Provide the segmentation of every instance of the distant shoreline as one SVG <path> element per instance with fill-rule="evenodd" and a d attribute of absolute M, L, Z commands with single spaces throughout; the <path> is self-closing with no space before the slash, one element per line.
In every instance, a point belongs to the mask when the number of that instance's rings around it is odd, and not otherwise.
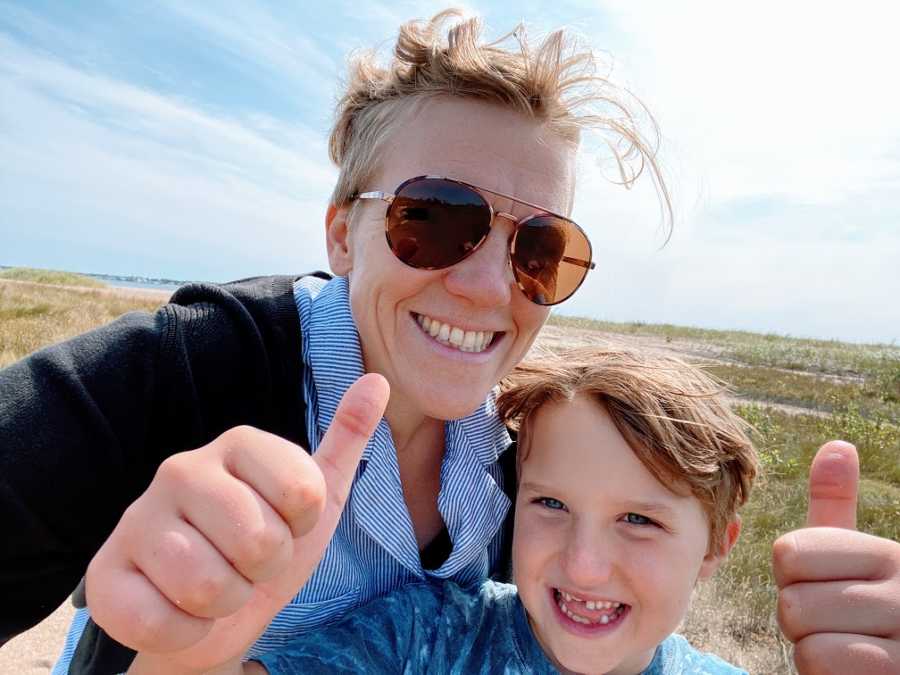
<path fill-rule="evenodd" d="M 125 288 L 133 288 L 157 290 L 165 290 L 172 291 L 189 282 L 185 281 L 162 280 L 147 278 L 126 278 L 116 277 L 112 278 L 107 275 L 89 274 L 84 275 L 106 282 L 110 287 Z"/>
<path fill-rule="evenodd" d="M 112 287 L 127 288 L 133 288 L 174 291 L 181 286 L 191 282 L 186 280 L 176 280 L 165 278 L 157 278 L 129 275 L 116 275 L 97 273 L 75 272 L 74 273 L 99 280 L 107 284 Z M 18 266 L 0 265 L 0 270 L 7 269 L 12 269 Z"/>

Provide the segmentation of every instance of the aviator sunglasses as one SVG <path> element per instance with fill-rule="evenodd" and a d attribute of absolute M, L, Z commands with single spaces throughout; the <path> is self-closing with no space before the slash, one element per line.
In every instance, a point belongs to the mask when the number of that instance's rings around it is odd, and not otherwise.
<path fill-rule="evenodd" d="M 435 270 L 447 268 L 460 262 L 475 252 L 488 236 L 495 216 L 505 218 L 514 224 L 515 230 L 509 241 L 509 260 L 518 286 L 529 300 L 541 306 L 555 305 L 569 298 L 581 285 L 590 269 L 594 269 L 591 245 L 584 231 L 574 222 L 539 206 L 502 193 L 445 177 L 419 176 L 405 181 L 391 194 L 378 191 L 363 192 L 355 196 L 359 199 L 379 199 L 388 204 L 385 221 L 386 237 L 390 249 L 399 260 L 413 268 Z M 505 198 L 537 210 L 535 214 L 519 219 L 508 213 L 495 211 L 481 192 Z"/>

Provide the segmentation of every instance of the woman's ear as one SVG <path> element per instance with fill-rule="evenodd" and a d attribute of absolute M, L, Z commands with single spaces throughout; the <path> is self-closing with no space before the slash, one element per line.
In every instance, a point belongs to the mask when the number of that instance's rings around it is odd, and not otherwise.
<path fill-rule="evenodd" d="M 737 541 L 741 530 L 741 520 L 739 515 L 735 515 L 733 519 L 727 524 L 722 543 L 718 550 L 707 553 L 702 563 L 698 577 L 700 579 L 706 579 L 712 576 L 720 565 L 724 560 Z"/>
<path fill-rule="evenodd" d="M 347 276 L 352 268 L 352 254 L 349 239 L 349 220 L 352 208 L 348 205 L 339 207 L 333 204 L 329 204 L 325 219 L 326 237 L 326 245 L 331 271 L 338 276 Z"/>

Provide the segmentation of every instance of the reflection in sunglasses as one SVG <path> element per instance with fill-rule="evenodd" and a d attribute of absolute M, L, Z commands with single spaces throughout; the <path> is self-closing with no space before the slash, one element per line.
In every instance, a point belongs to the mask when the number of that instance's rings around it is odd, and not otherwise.
<path fill-rule="evenodd" d="M 506 214 L 499 214 L 515 222 L 515 232 L 509 242 L 509 257 L 518 286 L 531 301 L 541 305 L 557 304 L 571 296 L 580 286 L 589 270 L 594 268 L 589 240 L 583 230 L 571 220 L 518 198 L 453 179 L 433 176 L 418 176 L 402 183 L 393 195 L 381 192 L 366 192 L 355 196 L 360 199 L 379 199 L 388 202 L 385 232 L 388 244 L 399 260 L 412 267 L 422 269 L 445 269 L 460 262 L 476 250 L 489 234 L 495 215 L 492 206 L 480 192 L 486 192 L 538 210 L 535 214 L 516 220 Z"/>

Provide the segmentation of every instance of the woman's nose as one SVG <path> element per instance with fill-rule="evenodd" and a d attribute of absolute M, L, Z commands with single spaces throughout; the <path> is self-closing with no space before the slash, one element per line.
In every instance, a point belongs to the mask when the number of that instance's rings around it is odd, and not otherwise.
<path fill-rule="evenodd" d="M 483 307 L 504 306 L 510 304 L 515 282 L 509 263 L 509 241 L 514 231 L 514 224 L 504 217 L 495 217 L 487 238 L 472 255 L 449 269 L 444 277 L 445 286 L 451 294 L 465 298 L 476 305 Z"/>

